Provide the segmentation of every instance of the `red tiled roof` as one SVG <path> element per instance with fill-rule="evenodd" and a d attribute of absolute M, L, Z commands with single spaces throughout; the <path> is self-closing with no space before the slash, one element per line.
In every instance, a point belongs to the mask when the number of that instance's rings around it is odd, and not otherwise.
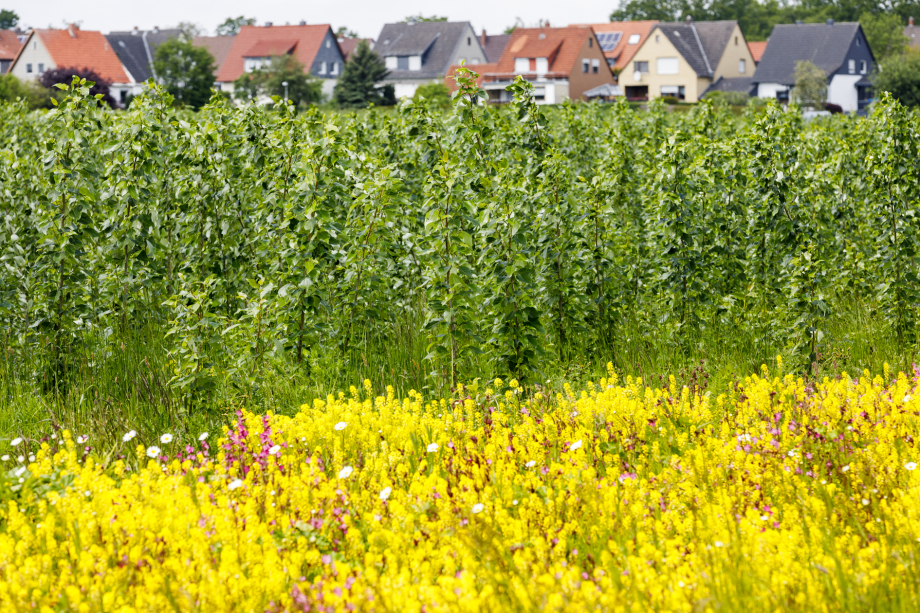
<path fill-rule="evenodd" d="M 11 60 L 15 58 L 21 46 L 22 46 L 15 31 L 11 30 L 0 30 L 0 60 Z"/>
<path fill-rule="evenodd" d="M 128 83 L 128 77 L 119 59 L 103 34 L 97 31 L 84 31 L 75 26 L 71 26 L 66 29 L 35 29 L 30 36 L 38 36 L 48 52 L 57 68 L 88 68 L 93 70 L 102 78 L 113 83 Z"/>
<path fill-rule="evenodd" d="M 298 40 L 292 40 L 278 41 L 272 40 L 261 40 L 252 46 L 249 50 L 244 53 L 244 57 L 257 58 L 285 55 L 291 52 L 296 47 Z"/>
<path fill-rule="evenodd" d="M 489 76 L 508 75 L 515 74 L 514 68 L 515 58 L 548 58 L 547 77 L 564 76 L 570 75 L 574 68 L 586 38 L 593 35 L 591 28 L 584 26 L 570 26 L 558 28 L 516 28 L 507 44 L 503 53 L 494 71 L 489 71 Z"/>
<path fill-rule="evenodd" d="M 656 20 L 647 20 L 645 21 L 633 21 L 611 22 L 596 24 L 586 24 L 599 34 L 609 32 L 621 32 L 622 35 L 617 45 L 610 51 L 604 53 L 605 57 L 615 60 L 615 64 L 610 67 L 622 69 L 628 65 L 632 57 L 645 41 L 654 26 L 660 22 Z M 638 42 L 629 45 L 629 39 L 633 34 L 639 34 Z"/>
<path fill-rule="evenodd" d="M 244 73 L 244 57 L 253 57 L 249 54 L 253 48 L 264 44 L 266 48 L 283 43 L 295 42 L 293 56 L 309 71 L 324 39 L 331 28 L 327 23 L 320 25 L 272 26 L 243 26 L 238 33 L 230 50 L 218 73 L 217 82 L 233 82 Z"/>
<path fill-rule="evenodd" d="M 463 66 L 480 75 L 476 80 L 477 85 L 481 85 L 483 80 L 483 75 L 487 72 L 495 72 L 497 65 L 496 63 L 485 63 L 481 64 L 466 64 Z M 458 87 L 455 78 L 455 71 L 460 68 L 461 64 L 453 64 L 448 69 L 442 82 L 452 93 L 458 90 Z"/>
<path fill-rule="evenodd" d="M 755 63 L 759 63 L 762 57 L 767 46 L 766 40 L 761 42 L 748 42 L 747 44 L 755 62 Z"/>
<path fill-rule="evenodd" d="M 375 40 L 371 38 L 364 39 L 360 38 L 340 38 L 338 41 L 339 45 L 345 59 L 347 60 L 351 54 L 362 40 L 367 42 L 372 49 Z"/>

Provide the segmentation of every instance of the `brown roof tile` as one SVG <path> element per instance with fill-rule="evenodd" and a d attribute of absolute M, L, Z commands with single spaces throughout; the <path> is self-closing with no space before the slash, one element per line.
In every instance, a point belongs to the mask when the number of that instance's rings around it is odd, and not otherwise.
<path fill-rule="evenodd" d="M 748 42 L 748 46 L 753 58 L 755 63 L 759 63 L 767 46 L 767 41 L 763 41 L 759 42 Z"/>
<path fill-rule="evenodd" d="M 261 27 L 257 26 L 243 26 L 238 33 L 230 50 L 218 73 L 217 82 L 233 82 L 244 73 L 244 57 L 251 57 L 250 52 L 257 45 L 265 45 L 267 49 L 272 43 L 277 44 L 296 41 L 293 56 L 309 70 L 325 37 L 332 28 L 328 24 L 316 25 L 274 26 Z"/>
<path fill-rule="evenodd" d="M 15 31 L 11 30 L 0 30 L 0 60 L 11 60 L 15 58 L 21 46 L 22 46 Z"/>
<path fill-rule="evenodd" d="M 351 54 L 362 40 L 367 42 L 372 49 L 374 45 L 374 39 L 370 38 L 363 39 L 361 38 L 340 38 L 338 41 L 339 45 L 345 59 L 347 60 Z"/>
<path fill-rule="evenodd" d="M 57 68 L 91 68 L 102 78 L 113 83 L 128 83 L 128 77 L 118 57 L 103 34 L 97 31 L 85 31 L 76 26 L 71 26 L 66 29 L 35 29 L 31 36 L 38 36 L 43 43 Z"/>
<path fill-rule="evenodd" d="M 227 57 L 233 45 L 235 39 L 235 35 L 231 36 L 197 37 L 193 38 L 193 45 L 206 48 L 215 59 L 215 74 L 219 73 L 220 69 Z"/>
<path fill-rule="evenodd" d="M 588 26 L 570 26 L 558 28 L 516 28 L 494 70 L 486 74 L 490 76 L 509 75 L 514 74 L 515 58 L 548 58 L 547 77 L 562 76 L 569 76 L 574 68 L 586 38 L 594 35 Z"/>

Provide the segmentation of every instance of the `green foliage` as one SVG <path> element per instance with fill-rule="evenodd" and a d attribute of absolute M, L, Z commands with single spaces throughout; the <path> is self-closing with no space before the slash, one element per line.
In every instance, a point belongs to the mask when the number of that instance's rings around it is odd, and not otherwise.
<path fill-rule="evenodd" d="M 19 21 L 19 17 L 17 13 L 11 10 L 3 9 L 0 12 L 0 29 L 11 29 L 16 27 Z"/>
<path fill-rule="evenodd" d="M 920 52 L 912 50 L 903 54 L 892 56 L 880 62 L 878 71 L 872 77 L 874 87 L 879 92 L 888 92 L 903 105 L 910 107 L 920 107 Z"/>
<path fill-rule="evenodd" d="M 397 23 L 405 23 L 428 22 L 446 22 L 448 17 L 436 16 L 434 15 L 430 16 L 426 16 L 420 13 L 419 14 L 407 17 L 403 20 Z"/>
<path fill-rule="evenodd" d="M 795 83 L 792 93 L 793 99 L 801 105 L 807 107 L 812 107 L 816 109 L 823 109 L 826 102 L 828 85 L 825 71 L 808 60 L 796 62 L 794 73 Z"/>
<path fill-rule="evenodd" d="M 392 86 L 379 87 L 376 85 L 388 75 L 383 59 L 379 55 L 371 50 L 367 42 L 362 40 L 356 47 L 346 63 L 341 77 L 335 87 L 333 98 L 336 104 L 345 108 L 364 108 L 372 104 L 379 106 L 395 104 L 395 96 Z"/>
<path fill-rule="evenodd" d="M 232 36 L 238 34 L 242 26 L 251 26 L 256 24 L 256 18 L 248 18 L 242 15 L 235 17 L 229 17 L 215 28 L 215 36 Z"/>
<path fill-rule="evenodd" d="M 428 103 L 443 108 L 449 108 L 451 104 L 451 94 L 447 86 L 442 83 L 429 83 L 418 86 L 412 100 L 418 103 L 423 99 Z"/>
<path fill-rule="evenodd" d="M 345 26 L 339 26 L 335 31 L 335 35 L 337 39 L 341 39 L 358 38 L 358 33 L 352 30 Z"/>
<path fill-rule="evenodd" d="M 159 45 L 156 50 L 154 66 L 158 80 L 174 98 L 176 104 L 194 109 L 200 109 L 211 98 L 211 89 L 215 81 L 214 72 L 214 58 L 206 48 L 193 46 L 188 40 L 178 38 L 168 40 Z"/>
<path fill-rule="evenodd" d="M 310 75 L 299 61 L 291 55 L 274 56 L 268 65 L 249 73 L 242 74 L 234 83 L 234 96 L 239 99 L 254 100 L 262 96 L 269 97 L 284 97 L 286 93 L 289 101 L 296 107 L 312 105 L 322 101 L 322 81 Z"/>
<path fill-rule="evenodd" d="M 716 105 L 739 106 L 744 106 L 748 104 L 751 99 L 748 93 L 736 91 L 714 91 L 707 94 L 705 98 Z"/>
<path fill-rule="evenodd" d="M 877 61 L 882 61 L 892 56 L 899 55 L 906 50 L 909 40 L 904 34 L 904 20 L 896 14 L 884 12 L 875 13 L 867 12 L 860 15 L 859 21 L 865 34 L 868 43 Z"/>
<path fill-rule="evenodd" d="M 32 82 L 23 83 L 12 74 L 8 74 L 0 76 L 0 102 L 13 102 L 20 99 L 30 108 L 50 108 L 51 104 L 50 99 L 52 95 L 49 91 Z"/>

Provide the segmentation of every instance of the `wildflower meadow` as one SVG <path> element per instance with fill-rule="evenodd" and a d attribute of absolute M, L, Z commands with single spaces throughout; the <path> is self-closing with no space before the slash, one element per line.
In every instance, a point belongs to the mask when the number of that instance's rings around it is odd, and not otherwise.
<path fill-rule="evenodd" d="M 673 113 L 657 100 L 641 110 L 627 103 L 538 106 L 526 81 L 511 84 L 512 104 L 488 106 L 472 72 L 461 68 L 451 110 L 409 99 L 394 109 L 346 113 L 297 110 L 287 103 L 235 105 L 218 95 L 199 112 L 177 109 L 169 94 L 154 84 L 123 113 L 102 109 L 79 78 L 64 88 L 55 110 L 35 112 L 17 103 L 0 106 L 0 609 L 14 611 L 746 611 L 920 611 L 920 367 L 920 216 L 920 115 L 885 95 L 866 117 L 836 116 L 806 121 L 797 107 L 749 105 L 742 115 L 707 101 Z"/>

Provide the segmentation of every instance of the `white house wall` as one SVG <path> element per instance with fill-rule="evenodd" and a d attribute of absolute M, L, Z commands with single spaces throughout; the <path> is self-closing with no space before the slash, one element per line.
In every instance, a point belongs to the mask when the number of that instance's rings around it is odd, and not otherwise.
<path fill-rule="evenodd" d="M 429 81 L 418 81 L 412 82 L 394 83 L 395 96 L 398 99 L 405 97 L 412 98 L 419 86 L 428 82 Z"/>
<path fill-rule="evenodd" d="M 334 89 L 339 79 L 331 79 L 327 78 L 322 80 L 322 91 L 323 95 L 327 100 L 331 99 L 333 95 Z"/>
<path fill-rule="evenodd" d="M 831 80 L 828 89 L 828 95 L 827 99 L 829 103 L 837 104 L 841 106 L 844 112 L 852 112 L 858 110 L 858 92 L 855 85 L 865 75 L 844 75 L 836 74 Z"/>
<path fill-rule="evenodd" d="M 16 62 L 10 69 L 10 73 L 21 80 L 36 80 L 40 75 L 37 68 L 39 63 L 43 64 L 45 71 L 57 68 L 46 48 L 38 36 L 33 33 L 28 39 L 27 45 L 23 48 Z M 33 73 L 26 73 L 27 64 L 32 64 Z"/>
<path fill-rule="evenodd" d="M 757 91 L 757 97 L 776 99 L 777 93 L 788 91 L 790 88 L 786 85 L 778 83 L 759 83 Z"/>

